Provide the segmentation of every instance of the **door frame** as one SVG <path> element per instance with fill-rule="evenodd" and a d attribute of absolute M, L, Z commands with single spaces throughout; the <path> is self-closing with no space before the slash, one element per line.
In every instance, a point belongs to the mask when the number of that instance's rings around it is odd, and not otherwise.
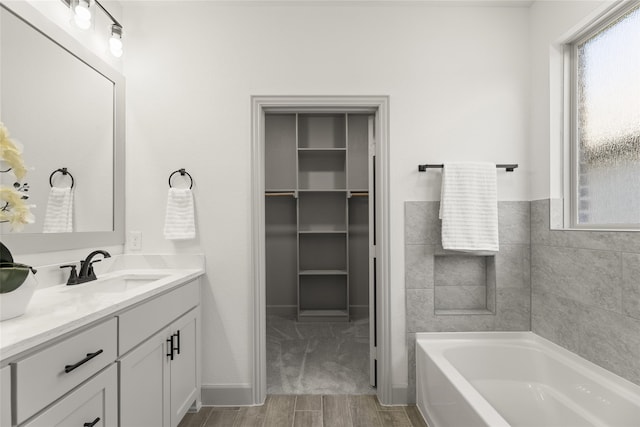
<path fill-rule="evenodd" d="M 255 405 L 263 404 L 266 398 L 266 298 L 265 247 L 265 203 L 264 154 L 265 150 L 264 119 L 266 112 L 372 112 L 375 116 L 376 152 L 376 251 L 375 255 L 377 262 L 376 287 L 377 305 L 376 310 L 377 332 L 377 396 L 382 404 L 392 404 L 391 367 L 391 340 L 389 231 L 390 227 L 389 214 L 390 197 L 389 178 L 389 96 L 251 96 L 252 130 L 252 264 L 253 290 L 252 297 L 253 307 L 252 398 Z"/>

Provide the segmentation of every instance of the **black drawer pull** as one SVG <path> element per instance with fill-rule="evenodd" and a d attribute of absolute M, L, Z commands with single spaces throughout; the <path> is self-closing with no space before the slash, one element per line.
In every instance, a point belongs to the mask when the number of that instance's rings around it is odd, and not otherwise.
<path fill-rule="evenodd" d="M 165 355 L 171 359 L 169 360 L 174 360 L 174 356 L 173 353 L 174 350 L 173 345 L 173 340 L 174 336 L 173 335 L 165 341 L 168 343 L 167 348 L 168 353 Z"/>
<path fill-rule="evenodd" d="M 83 426 L 84 427 L 92 427 L 96 425 L 100 420 L 100 417 L 97 417 L 96 419 L 91 422 L 84 423 Z"/>
<path fill-rule="evenodd" d="M 180 354 L 180 331 L 178 330 L 174 335 L 176 336 L 177 346 L 173 349 L 176 350 L 178 355 Z"/>
<path fill-rule="evenodd" d="M 99 350 L 93 353 L 88 353 L 86 357 L 82 360 L 72 365 L 66 365 L 65 368 L 65 373 L 69 373 L 90 360 L 102 353 L 104 353 L 102 349 Z"/>

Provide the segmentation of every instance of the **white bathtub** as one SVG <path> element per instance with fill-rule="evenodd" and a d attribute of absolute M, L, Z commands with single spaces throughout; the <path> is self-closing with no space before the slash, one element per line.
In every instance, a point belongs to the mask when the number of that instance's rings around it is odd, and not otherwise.
<path fill-rule="evenodd" d="M 530 332 L 490 332 L 486 333 L 416 333 L 417 405 L 430 427 L 472 427 L 479 426 L 502 427 L 572 427 L 599 426 L 640 427 L 640 387 Z"/>

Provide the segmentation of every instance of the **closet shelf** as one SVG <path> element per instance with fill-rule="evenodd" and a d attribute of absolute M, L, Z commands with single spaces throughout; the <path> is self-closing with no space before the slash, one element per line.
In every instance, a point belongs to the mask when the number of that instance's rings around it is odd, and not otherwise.
<path fill-rule="evenodd" d="M 291 189 L 269 189 L 265 190 L 265 197 L 283 196 L 287 196 L 297 198 L 297 190 Z"/>
<path fill-rule="evenodd" d="M 298 274 L 308 276 L 313 275 L 346 275 L 349 273 L 345 270 L 301 270 Z"/>
<path fill-rule="evenodd" d="M 331 309 L 324 310 L 320 310 L 300 309 L 299 314 L 300 320 L 314 320 L 321 319 L 326 321 L 332 318 L 339 321 L 342 320 L 348 320 L 349 315 L 347 310 Z"/>
<path fill-rule="evenodd" d="M 319 151 L 326 152 L 345 152 L 347 151 L 346 147 L 326 147 L 328 148 L 320 147 L 299 147 L 298 150 L 300 152 L 315 152 Z"/>
<path fill-rule="evenodd" d="M 343 234 L 347 233 L 347 230 L 343 228 L 342 229 L 338 229 L 324 228 L 316 227 L 318 228 L 301 228 L 299 231 L 300 234 Z"/>
<path fill-rule="evenodd" d="M 297 191 L 299 192 L 341 192 L 346 193 L 347 191 L 346 189 L 342 188 L 302 188 Z"/>

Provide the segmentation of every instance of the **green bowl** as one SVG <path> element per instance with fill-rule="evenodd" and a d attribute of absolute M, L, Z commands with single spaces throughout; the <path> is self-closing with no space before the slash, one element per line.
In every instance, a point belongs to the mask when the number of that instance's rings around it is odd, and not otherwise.
<path fill-rule="evenodd" d="M 13 263 L 4 263 L 0 265 L 0 294 L 11 292 L 18 288 L 23 284 L 31 270 L 29 266 Z"/>

